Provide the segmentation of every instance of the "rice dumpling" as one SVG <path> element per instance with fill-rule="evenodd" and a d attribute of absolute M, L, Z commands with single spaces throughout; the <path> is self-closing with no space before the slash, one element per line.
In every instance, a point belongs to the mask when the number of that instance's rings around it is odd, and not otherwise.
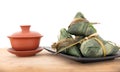
<path fill-rule="evenodd" d="M 71 34 L 69 34 L 65 28 L 63 28 L 60 30 L 60 34 L 58 39 L 58 43 L 55 44 L 55 43 L 51 46 L 54 47 L 57 49 L 57 52 L 63 48 L 75 42 L 76 41 L 72 38 Z M 75 56 L 80 56 L 80 52 L 79 48 L 75 45 L 73 46 L 72 46 L 69 48 L 62 51 L 62 53 L 63 53 Z"/>
<path fill-rule="evenodd" d="M 88 19 L 87 21 L 83 15 L 81 15 L 83 14 L 78 12 L 75 17 L 73 23 L 72 21 L 68 28 L 68 32 L 71 34 L 78 36 L 80 35 L 87 36 L 92 35 L 90 34 L 96 33 L 96 30 L 89 21 L 88 23 Z"/>
<path fill-rule="evenodd" d="M 81 52 L 84 57 L 102 57 L 102 56 L 112 55 L 115 54 L 116 52 L 119 51 L 119 47 L 114 44 L 112 42 L 109 42 L 109 41 L 103 41 L 103 40 L 101 40 L 99 37 L 96 37 L 96 38 L 92 38 L 85 41 L 81 44 L 81 47 L 80 47 Z M 96 39 L 96 38 L 98 38 Z M 98 40 L 97 40 L 98 39 Z M 101 43 L 102 43 L 102 44 Z M 102 45 L 103 45 L 103 46 Z"/>

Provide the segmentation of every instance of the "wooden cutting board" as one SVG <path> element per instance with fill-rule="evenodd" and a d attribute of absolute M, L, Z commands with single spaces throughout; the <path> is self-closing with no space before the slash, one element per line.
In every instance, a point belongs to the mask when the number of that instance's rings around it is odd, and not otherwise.
<path fill-rule="evenodd" d="M 120 58 L 116 58 L 115 60 L 111 60 L 102 62 L 90 63 L 82 63 L 67 59 L 67 58 L 61 56 L 55 55 L 54 55 L 50 53 L 45 50 L 42 50 L 44 51 L 38 53 L 36 56 L 28 57 L 17 57 L 14 55 L 8 52 L 7 49 L 0 49 L 0 72 L 120 72 Z"/>

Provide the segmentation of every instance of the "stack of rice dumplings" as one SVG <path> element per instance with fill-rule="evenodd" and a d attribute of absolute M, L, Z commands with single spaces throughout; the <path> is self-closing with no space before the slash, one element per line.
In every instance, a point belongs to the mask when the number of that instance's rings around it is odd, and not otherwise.
<path fill-rule="evenodd" d="M 57 53 L 61 52 L 62 53 L 70 55 L 80 57 L 78 56 L 91 57 L 102 57 L 104 56 L 116 54 L 119 50 L 119 47 L 114 43 L 110 41 L 107 41 L 103 39 L 98 35 L 96 30 L 93 26 L 93 23 L 89 22 L 84 16 L 81 12 L 79 12 L 75 15 L 74 19 L 68 27 L 68 29 L 63 28 L 60 30 L 60 34 L 58 40 L 58 42 L 52 44 L 52 48 L 56 50 Z"/>

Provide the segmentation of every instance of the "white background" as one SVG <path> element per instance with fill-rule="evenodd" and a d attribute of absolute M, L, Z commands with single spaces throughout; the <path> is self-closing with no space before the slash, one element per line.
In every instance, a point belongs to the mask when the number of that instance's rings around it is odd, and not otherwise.
<path fill-rule="evenodd" d="M 120 43 L 120 4 L 119 0 L 0 0 L 0 48 L 9 48 L 11 47 L 9 39 L 6 37 L 8 36 L 15 32 L 17 32 L 21 30 L 19 26 L 24 24 L 31 25 L 31 31 L 36 31 L 43 35 L 43 37 L 40 44 L 42 46 L 50 46 L 53 42 L 57 41 L 57 35 L 59 34 L 59 30 L 64 27 L 67 28 L 67 27 L 70 23 L 77 12 L 82 12 L 89 21 L 94 22 L 100 22 L 100 24 L 94 26 L 97 28 L 98 34 L 103 38 L 114 42 L 119 45 Z"/>

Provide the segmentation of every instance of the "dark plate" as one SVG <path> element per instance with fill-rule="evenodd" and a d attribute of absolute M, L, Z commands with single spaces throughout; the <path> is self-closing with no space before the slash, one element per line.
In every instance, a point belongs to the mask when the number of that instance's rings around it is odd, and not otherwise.
<path fill-rule="evenodd" d="M 91 58 L 81 57 L 77 57 L 65 54 L 61 53 L 57 54 L 67 58 L 77 61 L 86 63 L 84 62 L 96 62 L 101 61 L 112 60 L 118 57 L 120 57 L 120 51 L 118 52 L 114 55 L 103 57 L 95 58 Z M 52 53 L 57 53 L 50 47 L 44 47 L 44 49 Z"/>

